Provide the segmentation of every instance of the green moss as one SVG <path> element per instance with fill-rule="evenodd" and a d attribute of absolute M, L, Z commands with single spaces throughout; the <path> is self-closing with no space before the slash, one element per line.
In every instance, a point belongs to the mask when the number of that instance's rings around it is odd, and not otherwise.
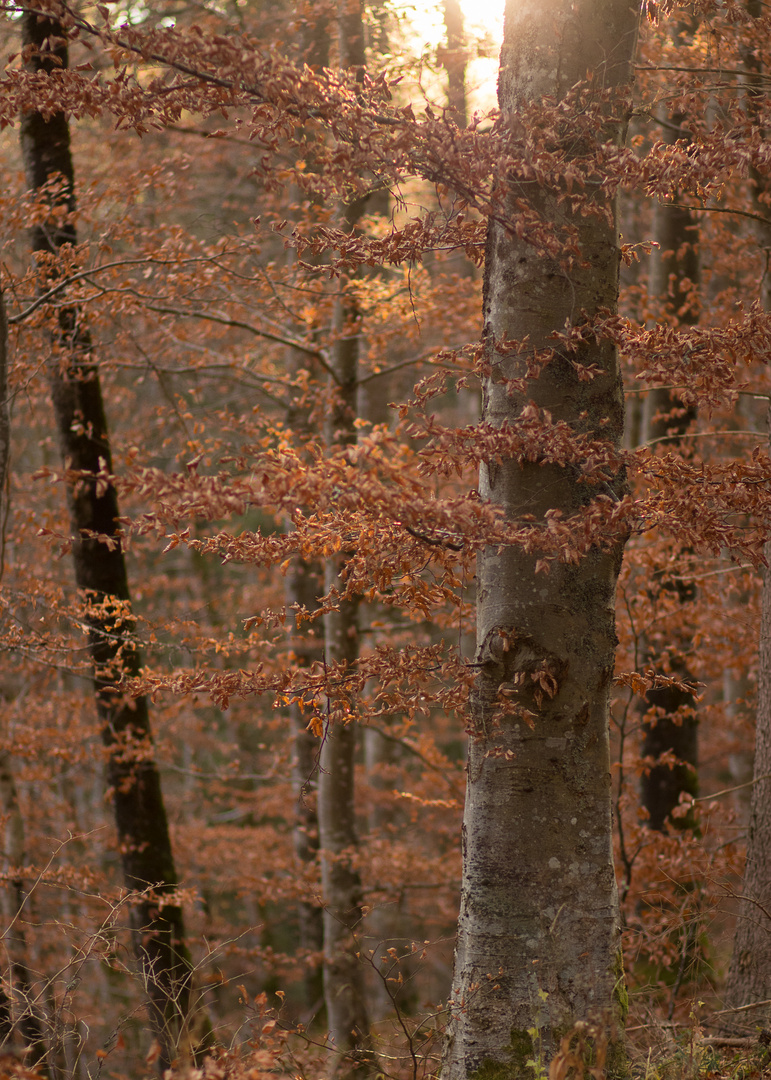
<path fill-rule="evenodd" d="M 533 1040 L 529 1031 L 518 1029 L 512 1029 L 510 1035 L 510 1042 L 503 1052 L 506 1056 L 506 1060 L 498 1061 L 491 1059 L 486 1059 L 479 1068 L 471 1076 L 468 1080 L 534 1080 L 534 1069 L 526 1063 L 534 1058 Z"/>
<path fill-rule="evenodd" d="M 620 946 L 617 950 L 613 966 L 614 983 L 613 996 L 613 1003 L 618 1012 L 618 1019 L 621 1027 L 625 1026 L 629 1010 L 629 999 L 626 984 L 622 950 Z"/>
<path fill-rule="evenodd" d="M 623 1038 L 619 1036 L 611 1041 L 607 1047 L 605 1069 L 607 1080 L 625 1080 L 629 1075 L 629 1063 Z"/>
<path fill-rule="evenodd" d="M 571 1040 L 571 1049 L 578 1052 L 584 1060 L 587 1073 L 596 1063 L 595 1039 L 598 1031 L 590 1025 L 577 1024 L 551 1029 L 548 1035 L 539 1029 L 511 1029 L 509 1045 L 502 1050 L 503 1060 L 486 1059 L 467 1080 L 540 1080 L 548 1074 L 547 1062 L 559 1049 L 565 1036 L 575 1032 L 576 1040 Z M 606 1044 L 605 1073 L 609 1080 L 624 1080 L 628 1075 L 628 1063 L 621 1026 L 614 1039 L 612 1031 Z M 621 950 L 619 948 L 614 964 L 615 985 L 613 994 L 616 1018 L 623 1025 L 629 1008 Z M 545 1047 L 540 1069 L 534 1063 L 539 1060 L 538 1048 L 542 1035 L 550 1048 Z"/>
<path fill-rule="evenodd" d="M 607 1048 L 606 1071 L 609 1080 L 621 1080 L 628 1075 L 629 1070 L 624 1037 L 624 1030 L 629 1010 L 629 1000 L 625 975 L 622 950 L 620 945 L 616 952 L 612 971 L 614 976 L 613 999 L 613 1010 L 618 1029 L 615 1033 L 611 1031 L 611 1040 Z"/>

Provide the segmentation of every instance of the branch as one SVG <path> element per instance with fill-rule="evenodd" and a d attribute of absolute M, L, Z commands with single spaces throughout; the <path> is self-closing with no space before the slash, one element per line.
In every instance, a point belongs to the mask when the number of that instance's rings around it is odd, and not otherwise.
<path fill-rule="evenodd" d="M 648 446 L 652 446 L 658 443 L 665 442 L 672 442 L 683 439 L 692 438 L 727 436 L 735 436 L 739 435 L 748 436 L 753 436 L 760 439 L 765 442 L 768 439 L 764 432 L 760 431 L 746 430 L 726 430 L 724 431 L 714 431 L 683 433 L 671 434 L 662 436 L 649 440 L 641 445 Z"/>
<path fill-rule="evenodd" d="M 184 310 L 162 305 L 146 304 L 147 308 L 157 313 L 173 314 L 183 318 L 197 318 L 234 328 L 242 329 L 255 335 L 296 349 L 316 359 L 335 382 L 340 383 L 333 370 L 326 359 L 323 350 L 311 347 L 296 339 L 267 330 L 256 327 L 251 324 L 222 315 L 217 315 L 213 313 Z"/>
<path fill-rule="evenodd" d="M 92 275 L 105 270 L 129 266 L 150 265 L 166 265 L 176 267 L 185 264 L 216 261 L 223 253 L 217 256 L 200 256 L 193 258 L 168 259 L 150 258 L 119 260 L 82 270 L 60 279 L 57 284 L 38 296 L 28 307 L 16 315 L 8 317 L 8 325 L 16 325 L 21 323 L 39 308 L 74 282 L 88 278 Z"/>
<path fill-rule="evenodd" d="M 771 773 L 767 773 L 742 784 L 716 792 L 716 793 L 695 798 L 691 801 L 694 803 L 702 801 L 709 801 L 727 795 L 754 785 L 764 780 L 771 779 Z"/>
<path fill-rule="evenodd" d="M 721 213 L 739 216 L 754 220 L 766 225 L 771 225 L 771 219 L 759 214 L 735 208 L 721 207 L 698 206 L 676 202 L 668 202 L 663 205 L 688 210 L 693 212 L 716 213 Z"/>
<path fill-rule="evenodd" d="M 441 547 L 458 552 L 464 550 L 466 544 L 462 543 L 458 544 L 451 541 L 437 538 L 433 538 L 419 532 L 408 525 L 403 525 L 405 531 L 415 538 L 431 546 Z"/>
<path fill-rule="evenodd" d="M 461 800 L 465 799 L 465 794 L 452 779 L 451 780 L 440 767 L 429 760 L 425 755 L 409 742 L 388 732 L 378 725 L 366 723 L 366 729 L 374 730 L 383 738 L 403 747 L 419 759 L 430 769 L 438 773 L 457 797 Z"/>

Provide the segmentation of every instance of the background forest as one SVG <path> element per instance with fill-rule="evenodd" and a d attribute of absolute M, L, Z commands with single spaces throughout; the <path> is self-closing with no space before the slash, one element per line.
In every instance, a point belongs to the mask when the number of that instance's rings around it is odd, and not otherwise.
<path fill-rule="evenodd" d="M 740 961 L 769 936 L 769 881 L 743 874 L 749 828 L 760 844 L 769 799 L 771 607 L 761 621 L 764 546 L 771 535 L 768 449 L 771 210 L 768 85 L 771 17 L 760 0 L 646 6 L 640 37 L 625 149 L 592 140 L 600 115 L 580 95 L 532 106 L 512 125 L 492 109 L 499 30 L 487 8 L 411 6 L 396 0 L 159 0 L 4 6 L 0 145 L 3 157 L 0 353 L 0 809 L 3 843 L 2 1049 L 53 1078 L 141 1076 L 214 1049 L 209 1074 L 433 1076 L 439 1069 L 458 915 L 469 698 L 475 682 L 475 563 L 482 548 L 513 543 L 538 552 L 538 573 L 580 561 L 607 534 L 627 536 L 616 606 L 618 645 L 610 711 L 614 836 L 628 1002 L 628 1044 L 647 1069 L 750 1072 L 757 1064 L 758 1003 L 771 999 L 771 963 L 753 983 Z M 572 231 L 547 231 L 527 187 L 557 191 L 571 214 L 589 216 L 592 184 L 620 202 L 623 261 L 619 310 L 553 334 L 569 356 L 593 333 L 620 349 L 627 421 L 616 464 L 539 407 L 524 408 L 516 440 L 503 447 L 479 421 L 480 388 L 492 369 L 480 337 L 486 228 L 502 216 L 502 176 L 522 183 L 517 230 L 537 250 L 571 254 Z M 506 456 L 592 471 L 598 493 L 583 516 L 505 527 L 477 490 L 479 463 Z M 563 153 L 564 125 L 586 150 Z M 532 1074 L 542 1076 L 535 1016 Z M 537 693 L 553 693 L 546 667 Z"/>

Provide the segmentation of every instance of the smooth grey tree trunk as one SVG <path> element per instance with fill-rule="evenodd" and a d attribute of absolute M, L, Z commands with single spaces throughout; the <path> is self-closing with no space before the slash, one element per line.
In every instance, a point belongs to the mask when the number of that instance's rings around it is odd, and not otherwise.
<path fill-rule="evenodd" d="M 528 1058 L 548 1060 L 576 1021 L 593 1018 L 607 1025 L 622 1020 L 624 992 L 612 847 L 608 714 L 615 645 L 614 604 L 622 541 L 606 550 L 593 550 L 577 564 L 553 563 L 549 574 L 536 573 L 536 556 L 517 547 L 487 548 L 478 562 L 477 682 L 471 706 L 467 795 L 463 826 L 463 879 L 443 1080 L 466 1080 L 481 1070 L 486 1079 L 534 1076 Z M 525 375 L 528 355 L 497 352 L 496 342 L 528 339 L 529 349 L 554 347 L 553 332 L 617 305 L 619 255 L 615 204 L 596 193 L 606 217 L 573 215 L 553 192 L 518 181 L 510 194 L 509 215 L 490 222 L 485 272 L 484 332 L 491 372 L 483 390 L 483 422 L 499 428 L 514 423 L 527 400 L 508 392 L 504 379 Z M 591 71 L 592 87 L 625 88 L 631 79 L 640 10 L 634 0 L 508 0 L 498 90 L 502 114 L 517 131 L 517 109 L 547 97 L 559 101 Z M 530 385 L 528 399 L 574 428 L 619 447 L 623 429 L 623 394 L 616 350 L 610 342 L 587 341 L 574 359 L 601 369 L 594 379 L 582 382 L 567 359 L 557 353 Z M 569 468 L 503 458 L 480 466 L 480 497 L 502 507 L 508 519 L 544 518 L 548 511 L 577 512 L 597 493 Z M 581 255 L 570 270 L 516 235 L 516 199 L 526 197 L 548 223 L 574 226 Z M 561 141 L 566 156 L 590 149 L 566 122 Z M 621 141 L 624 122 L 609 122 L 594 135 L 600 141 Z M 609 489 L 617 498 L 625 484 L 620 474 Z M 500 720 L 501 690 L 511 703 Z"/>

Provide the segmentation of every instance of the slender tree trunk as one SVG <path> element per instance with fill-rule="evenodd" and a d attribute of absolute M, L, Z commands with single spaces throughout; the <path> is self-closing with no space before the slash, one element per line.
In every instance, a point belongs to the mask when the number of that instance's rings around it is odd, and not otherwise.
<path fill-rule="evenodd" d="M 372 1020 L 375 1024 L 392 1014 L 394 1009 L 393 993 L 394 985 L 385 981 L 394 961 L 386 955 L 385 964 L 381 959 L 389 948 L 406 944 L 404 937 L 403 917 L 398 905 L 387 902 L 376 905 L 370 910 L 366 920 L 366 950 L 372 953 L 372 973 L 369 979 L 370 990 L 368 1004 Z M 395 836 L 394 806 L 390 797 L 394 783 L 382 776 L 382 768 L 397 761 L 395 745 L 383 737 L 377 729 L 366 727 L 363 733 L 363 747 L 369 797 L 369 808 L 367 818 L 369 837 L 383 838 L 388 835 Z M 403 978 L 407 974 L 405 965 L 399 964 Z M 387 724 L 389 719 L 382 717 L 379 722 Z M 382 800 L 382 796 L 389 800 L 386 805 Z"/>
<path fill-rule="evenodd" d="M 468 107 L 466 87 L 466 75 L 468 56 L 463 14 L 460 0 L 444 0 L 443 9 L 446 43 L 444 49 L 440 50 L 439 57 L 447 73 L 447 100 L 451 118 L 462 129 L 468 126 Z M 444 268 L 453 272 L 466 279 L 474 279 L 476 275 L 476 267 L 463 251 L 457 251 L 443 263 Z M 471 412 L 471 418 L 475 421 L 478 414 L 478 406 L 473 394 L 465 393 L 464 397 Z M 428 259 L 425 264 L 430 267 L 433 260 Z"/>
<path fill-rule="evenodd" d="M 294 852 L 305 873 L 319 858 L 318 783 L 321 744 L 315 734 L 308 728 L 309 716 L 295 703 L 290 709 L 294 748 L 293 775 L 296 810 L 293 830 Z M 295 558 L 286 576 L 285 593 L 286 606 L 291 622 L 292 647 L 298 666 L 307 667 L 323 660 L 324 644 L 319 633 L 319 621 L 299 627 L 295 612 L 299 609 L 315 610 L 324 591 L 325 572 L 322 563 Z M 308 65 L 319 70 L 330 64 L 330 34 L 334 26 L 324 11 L 303 27 L 301 34 L 302 51 Z M 298 911 L 300 948 L 322 956 L 324 947 L 323 911 L 320 901 L 309 898 L 300 901 Z M 324 993 L 323 964 L 306 965 L 303 980 L 305 1004 L 310 1019 L 324 1014 Z M 310 405 L 304 398 L 298 401 L 291 396 L 286 412 L 286 427 L 304 437 L 311 436 L 309 420 Z M 290 348 L 287 358 L 288 373 L 294 377 L 310 365 L 312 375 L 318 377 L 318 364 L 308 356 Z M 296 188 L 289 204 L 302 205 L 304 196 Z M 296 254 L 290 250 L 289 257 L 293 262 Z"/>
<path fill-rule="evenodd" d="M 67 489 L 73 544 L 72 551 L 77 585 L 90 606 L 87 615 L 97 711 L 107 752 L 107 778 L 114 809 L 125 886 L 137 895 L 130 908 L 134 943 L 150 1008 L 151 1017 L 161 1048 L 158 1065 L 164 1070 L 178 1056 L 188 1011 L 192 971 L 185 941 L 182 909 L 175 903 L 163 903 L 163 896 L 175 890 L 177 882 L 159 776 L 153 756 L 147 699 L 129 699 L 117 688 L 123 679 L 139 675 L 142 661 L 134 636 L 125 561 L 120 536 L 116 487 L 95 477 L 112 474 L 111 452 L 98 372 L 92 356 L 92 344 L 80 310 L 75 305 L 60 308 L 47 369 L 63 464 L 79 476 Z M 28 184 L 36 192 L 50 184 L 51 215 L 32 229 L 32 250 L 50 258 L 76 242 L 74 178 L 68 121 L 63 112 L 47 117 L 36 111 L 22 115 L 21 139 Z M 60 23 L 28 12 L 23 18 L 23 38 L 28 67 L 54 78 L 56 71 L 68 66 L 68 53 Z"/>
<path fill-rule="evenodd" d="M 309 716 L 296 704 L 290 708 L 294 747 L 293 769 L 294 787 L 297 801 L 293 833 L 295 855 L 305 873 L 315 864 L 319 854 L 319 837 L 317 808 L 320 741 L 308 728 Z M 312 611 L 323 592 L 323 571 L 320 565 L 297 559 L 286 576 L 286 606 L 290 611 L 298 605 Z M 308 897 L 299 902 L 299 946 L 305 951 L 321 955 L 323 950 L 323 912 L 320 903 Z M 323 1010 L 323 970 L 321 964 L 308 964 L 305 968 L 303 987 L 306 1007 L 313 1017 Z M 308 627 L 297 627 L 295 619 L 292 647 L 299 665 L 306 667 L 323 659 L 322 641 L 308 639 Z"/>
<path fill-rule="evenodd" d="M 369 1062 L 370 1042 L 363 967 L 357 937 L 362 917 L 362 883 L 356 863 L 358 840 L 355 824 L 354 790 L 357 731 L 356 720 L 341 715 L 345 695 L 336 693 L 329 698 L 334 715 L 329 715 L 321 749 L 318 803 L 324 909 L 324 988 L 330 1037 L 340 1055 L 337 1070 L 344 1072 L 363 1067 Z M 339 305 L 337 332 L 341 335 L 334 352 L 335 402 L 329 421 L 328 440 L 331 446 L 356 445 L 356 395 L 358 371 L 358 313 L 343 292 Z M 355 666 L 359 656 L 358 598 L 340 600 L 337 608 L 325 615 L 325 654 L 327 663 L 340 673 Z M 341 590 L 345 559 L 329 559 L 326 568 L 326 590 Z"/>
<path fill-rule="evenodd" d="M 758 689 L 753 777 L 746 859 L 742 895 L 725 995 L 727 1006 L 736 1007 L 771 1000 L 771 570 L 771 540 L 765 547 L 766 566 L 763 583 L 759 640 Z M 768 193 L 768 180 L 753 170 L 750 175 L 755 212 L 766 220 L 755 222 L 757 241 L 765 260 L 760 286 L 760 302 L 765 312 L 771 312 L 771 226 L 768 203 L 760 197 Z M 747 108 L 751 114 L 757 111 L 758 99 L 765 91 L 761 66 L 756 54 L 749 51 L 745 59 Z M 740 1021 L 755 1030 L 758 1025 L 768 1026 L 771 1009 L 766 1003 L 758 1009 L 743 1011 Z M 762 0 L 748 0 L 747 11 L 756 20 L 764 14 Z M 769 443 L 771 448 L 771 408 L 768 417 Z"/>
<path fill-rule="evenodd" d="M 655 762 L 640 780 L 641 805 L 647 810 L 650 828 L 664 832 L 668 822 L 681 827 L 690 824 L 691 818 L 671 818 L 672 811 L 679 805 L 681 793 L 698 794 L 698 720 L 693 693 L 673 687 L 651 689 L 644 702 L 648 710 L 656 709 L 656 717 L 643 723 L 642 754 Z M 691 294 L 699 280 L 698 223 L 691 210 L 660 199 L 654 209 L 654 237 L 660 246 L 652 261 L 649 294 L 659 300 L 664 311 L 682 326 L 693 326 L 698 322 L 699 309 Z M 647 441 L 662 440 L 669 445 L 677 442 L 695 418 L 695 409 L 685 406 L 676 394 L 662 388 L 655 388 L 647 395 L 645 411 L 645 437 Z M 662 116 L 662 140 L 670 145 L 689 137 L 681 128 L 685 117 L 677 113 Z M 671 672 L 687 682 L 689 674 L 684 654 L 690 643 L 682 639 L 672 643 Z M 676 588 L 680 603 L 684 605 L 695 601 L 695 588 L 681 583 L 654 582 L 651 587 L 666 590 Z M 694 29 L 690 24 L 679 22 L 673 31 L 676 41 Z M 673 766 L 657 763 L 668 753 L 678 760 Z"/>
<path fill-rule="evenodd" d="M 319 823 L 324 910 L 324 989 L 330 1038 L 339 1056 L 334 1070 L 340 1075 L 360 1070 L 370 1063 L 369 1019 L 367 1011 L 363 962 L 358 954 L 362 915 L 362 884 L 356 861 L 358 838 L 355 827 L 354 778 L 357 732 L 355 720 L 345 723 L 339 716 L 328 721 L 321 752 L 319 786 Z M 352 667 L 358 658 L 357 602 L 342 600 L 338 611 L 326 615 L 327 662 Z M 330 561 L 327 588 L 338 585 L 338 567 Z M 341 699 L 335 694 L 336 706 Z"/>
<path fill-rule="evenodd" d="M 771 999 L 771 584 L 768 567 L 771 563 L 771 541 L 765 548 L 767 564 L 763 583 L 759 649 L 759 678 L 756 723 L 754 778 L 751 798 L 746 860 L 739 912 L 725 993 L 725 1004 L 730 1007 L 745 1006 L 754 1002 L 765 1003 L 756 1010 L 745 1010 L 741 1016 L 741 1023 L 754 1030 L 758 1025 L 768 1026 L 771 1010 L 766 1003 Z M 771 437 L 771 410 L 769 416 L 769 432 Z"/>
<path fill-rule="evenodd" d="M 340 67 L 353 69 L 359 79 L 363 79 L 364 69 L 366 62 L 366 41 L 363 14 L 363 5 L 362 0 L 338 0 L 338 46 Z"/>
<path fill-rule="evenodd" d="M 24 925 L 28 897 L 22 879 L 15 877 L 8 881 L 9 902 L 6 912 L 9 920 L 2 937 L 10 962 L 11 1000 L 3 992 L 0 998 L 0 1042 L 5 1043 L 17 1026 L 26 1047 L 27 1062 L 45 1077 L 51 1076 L 47 1060 L 48 1050 L 43 1023 L 36 1000 L 36 993 L 28 962 L 28 950 Z M 6 873 L 25 864 L 25 826 L 19 803 L 11 755 L 7 748 L 0 749 L 0 805 L 5 824 L 4 860 Z M 9 351 L 8 328 L 4 297 L 0 290 L 0 534 L 4 531 L 8 508 L 9 472 L 11 429 L 8 387 Z M 19 1020 L 13 1021 L 13 1000 L 18 1002 Z M 2 555 L 0 551 L 0 577 L 2 573 Z"/>
<path fill-rule="evenodd" d="M 358 839 L 355 822 L 355 766 L 358 730 L 352 713 L 347 715 L 344 692 L 335 691 L 329 698 L 330 707 L 320 755 L 318 807 L 324 911 L 324 990 L 330 1039 L 338 1055 L 332 1068 L 338 1075 L 365 1072 L 374 1066 L 370 1036 L 363 963 L 359 955 L 358 935 L 362 918 L 362 882 L 356 862 Z M 342 278 L 335 320 L 336 341 L 333 360 L 332 401 L 326 435 L 330 449 L 356 445 L 357 395 L 361 312 Z M 325 617 L 325 660 L 338 674 L 353 668 L 359 657 L 359 598 L 343 599 Z M 353 70 L 363 80 L 366 55 L 361 0 L 339 0 L 338 45 L 340 64 Z M 326 563 L 325 591 L 344 591 L 345 554 Z M 340 215 L 347 230 L 356 228 L 368 201 L 364 198 L 342 207 Z"/>
<path fill-rule="evenodd" d="M 463 827 L 463 878 L 444 1080 L 465 1080 L 483 1068 L 486 1079 L 533 1076 L 528 1059 L 549 1058 L 576 1020 L 622 1020 L 623 981 L 612 845 L 608 714 L 615 645 L 614 599 L 623 546 L 620 542 L 605 550 L 594 549 L 577 564 L 552 563 L 550 573 L 536 573 L 536 556 L 516 547 L 485 549 L 478 562 L 477 684 L 471 706 L 467 795 Z M 502 216 L 489 225 L 484 296 L 485 339 L 492 371 L 484 386 L 483 422 L 497 428 L 515 424 L 526 401 L 511 392 L 505 380 L 526 375 L 527 355 L 495 351 L 498 341 L 528 341 L 530 349 L 553 347 L 552 333 L 587 315 L 617 309 L 619 255 L 615 205 L 596 195 L 607 217 L 573 215 L 580 254 L 570 271 L 508 230 Z M 631 78 L 640 5 L 629 0 L 507 0 L 499 82 L 499 107 L 515 126 L 517 108 L 547 96 L 559 101 L 590 71 L 593 87 L 624 88 Z M 600 369 L 593 380 L 581 381 L 567 358 L 558 353 L 529 385 L 528 398 L 555 418 L 618 447 L 622 438 L 624 405 L 618 358 L 611 342 L 584 342 L 578 360 Z M 576 512 L 594 497 L 590 485 L 578 483 L 574 469 L 504 458 L 480 466 L 480 497 L 504 508 L 508 519 Z M 520 183 L 512 194 L 511 218 L 518 219 L 513 199 L 527 196 L 548 223 L 566 222 L 567 212 L 555 192 Z M 621 140 L 622 123 L 610 123 L 596 135 L 600 141 Z M 501 691 L 511 704 L 500 719 Z M 570 156 L 574 132 L 564 146 Z"/>
<path fill-rule="evenodd" d="M 29 898 L 22 879 L 14 876 L 8 883 L 9 896 L 8 924 L 2 939 L 10 961 L 10 984 L 12 988 L 12 1000 L 8 1002 L 8 1019 L 11 1031 L 17 1027 L 26 1048 L 26 1057 L 29 1065 L 37 1068 L 46 1077 L 50 1076 L 48 1061 L 48 1048 L 39 1006 L 40 982 L 36 986 L 31 974 L 27 958 L 28 950 L 24 925 L 28 915 Z M 25 865 L 25 829 L 20 807 L 10 754 L 4 749 L 0 754 L 0 804 L 5 822 L 4 860 L 6 872 Z M 13 1003 L 16 1003 L 17 1020 L 12 1017 Z"/>
<path fill-rule="evenodd" d="M 363 966 L 359 953 L 358 935 L 362 918 L 362 885 L 356 859 L 358 845 L 354 805 L 357 726 L 352 716 L 348 717 L 329 715 L 320 756 L 319 797 L 319 823 L 324 909 L 324 988 L 330 1037 L 341 1057 L 337 1063 L 337 1072 L 346 1074 L 369 1064 L 370 1041 Z M 355 444 L 356 386 L 358 371 L 358 343 L 354 331 L 342 336 L 335 349 L 336 403 L 330 421 L 328 439 L 331 445 Z M 359 656 L 358 599 L 341 599 L 337 608 L 325 615 L 325 654 L 327 664 L 342 672 L 355 666 Z M 325 586 L 327 590 L 342 589 L 341 574 L 345 564 L 344 558 L 327 561 Z M 339 332 L 344 335 L 348 317 L 355 314 L 342 297 L 339 307 Z M 329 699 L 334 710 L 344 708 L 344 695 L 336 693 Z"/>
<path fill-rule="evenodd" d="M 458 126 L 464 128 L 468 125 L 466 87 L 466 75 L 467 55 L 465 49 L 464 21 L 460 0 L 444 0 L 443 9 L 446 38 L 446 51 L 443 57 L 443 64 L 447 73 L 448 83 L 448 105 Z"/>

